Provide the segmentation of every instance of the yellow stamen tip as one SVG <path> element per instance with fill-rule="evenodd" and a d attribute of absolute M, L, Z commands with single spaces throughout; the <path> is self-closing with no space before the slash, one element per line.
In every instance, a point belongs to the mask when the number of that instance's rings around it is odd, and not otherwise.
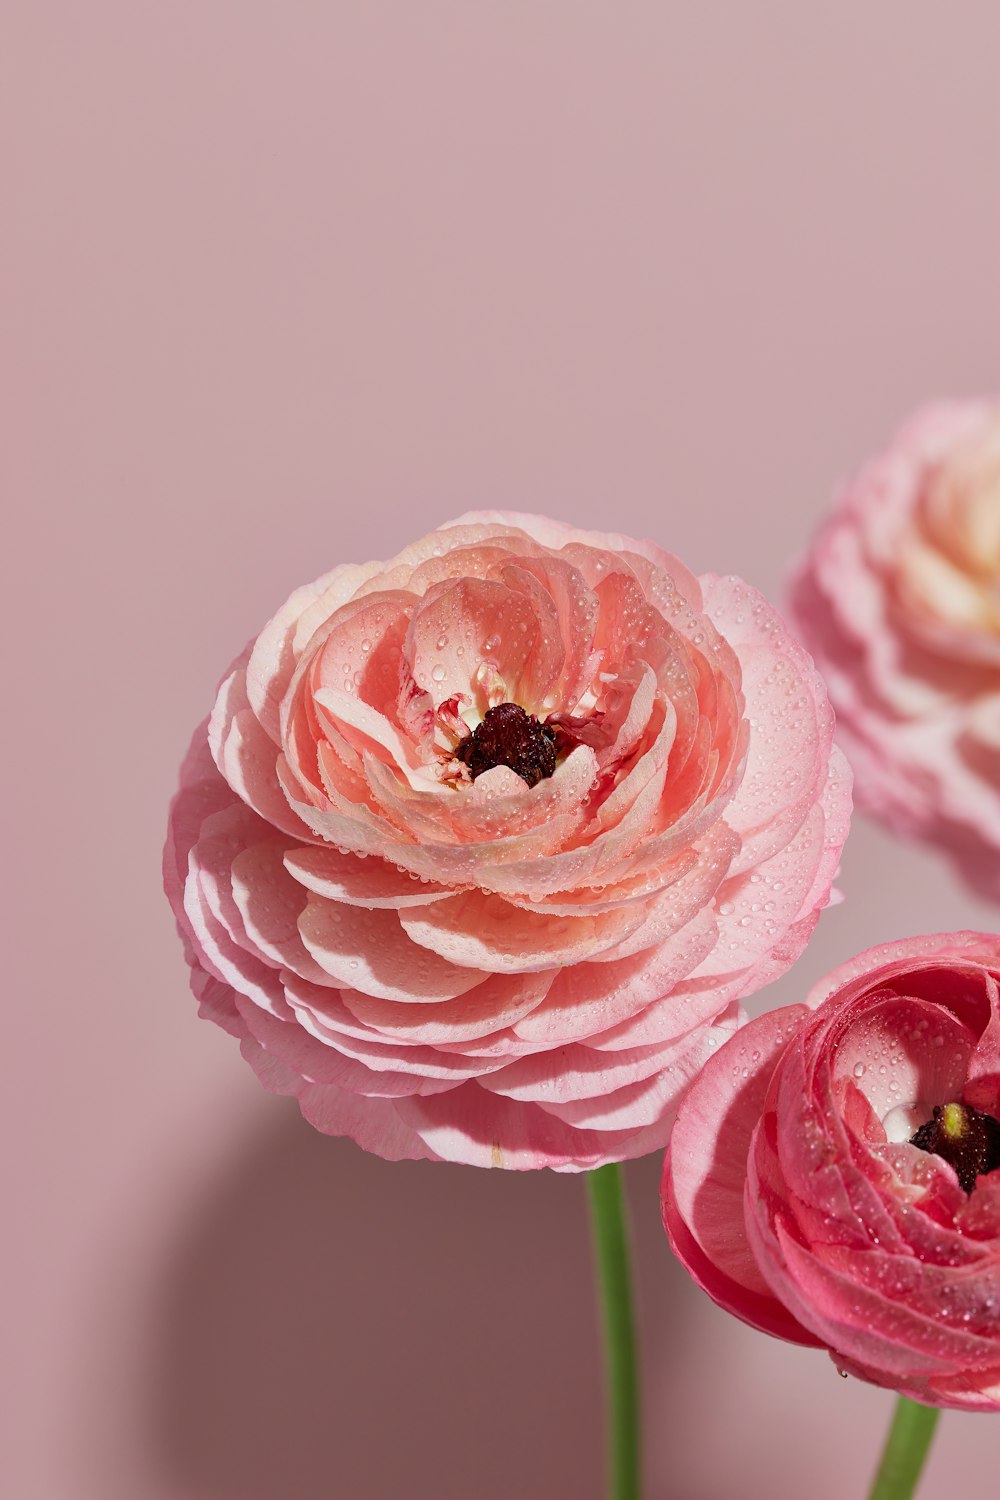
<path fill-rule="evenodd" d="M 944 1135 L 950 1140 L 961 1140 L 967 1128 L 967 1118 L 966 1111 L 963 1105 L 959 1103 L 950 1103 L 944 1106 L 941 1117 L 941 1127 Z"/>

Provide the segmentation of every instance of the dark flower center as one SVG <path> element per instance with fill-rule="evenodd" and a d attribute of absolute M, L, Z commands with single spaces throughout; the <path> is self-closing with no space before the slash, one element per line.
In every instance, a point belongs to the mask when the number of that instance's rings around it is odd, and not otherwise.
<path fill-rule="evenodd" d="M 473 780 L 486 771 L 501 765 L 509 767 L 532 788 L 542 779 L 552 775 L 556 767 L 555 731 L 514 703 L 506 702 L 489 709 L 481 723 L 456 747 L 455 754 L 467 767 Z"/>
<path fill-rule="evenodd" d="M 970 1195 L 978 1177 L 1000 1168 L 1000 1123 L 993 1117 L 965 1104 L 954 1102 L 933 1108 L 932 1118 L 919 1128 L 909 1142 L 925 1152 L 936 1154 L 952 1166 L 964 1191 Z"/>

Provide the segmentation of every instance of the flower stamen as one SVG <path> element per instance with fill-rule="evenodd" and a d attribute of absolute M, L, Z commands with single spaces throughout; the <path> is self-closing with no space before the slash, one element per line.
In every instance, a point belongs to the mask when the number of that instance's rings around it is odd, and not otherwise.
<path fill-rule="evenodd" d="M 952 1102 L 934 1107 L 931 1119 L 921 1126 L 909 1140 L 917 1148 L 940 1157 L 952 1166 L 964 1191 L 971 1195 L 978 1177 L 1000 1168 L 1000 1123 L 992 1116 L 963 1103 Z"/>
<path fill-rule="evenodd" d="M 552 775 L 556 768 L 555 732 L 517 704 L 505 702 L 488 709 L 482 721 L 456 748 L 454 755 L 466 765 L 473 780 L 486 771 L 502 765 L 511 769 L 532 788 L 542 779 Z"/>

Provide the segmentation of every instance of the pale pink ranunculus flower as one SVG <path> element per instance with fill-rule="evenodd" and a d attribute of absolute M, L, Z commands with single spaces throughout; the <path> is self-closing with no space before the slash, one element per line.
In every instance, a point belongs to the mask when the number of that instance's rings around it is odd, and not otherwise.
<path fill-rule="evenodd" d="M 946 849 L 981 892 L 1000 900 L 1000 399 L 930 405 L 909 421 L 887 450 L 855 478 L 815 540 L 794 582 L 792 613 L 826 680 L 838 720 L 838 736 L 854 769 L 858 802 L 899 832 L 921 836 Z"/>
<path fill-rule="evenodd" d="M 759 594 L 736 578 L 696 577 L 656 546 L 520 514 L 466 515 L 382 563 L 342 566 L 293 594 L 223 681 L 210 720 L 196 731 L 171 813 L 164 875 L 204 1013 L 240 1038 L 244 1054 L 268 1089 L 294 1095 L 309 1122 L 388 1158 L 430 1158 L 515 1168 L 585 1169 L 662 1147 L 678 1094 L 739 1020 L 738 1000 L 784 971 L 797 957 L 829 896 L 850 814 L 849 771 L 832 743 L 833 717 L 813 663 Z"/>
<path fill-rule="evenodd" d="M 709 1061 L 681 1103 L 665 1159 L 662 1187 L 663 1221 L 674 1250 L 693 1278 L 721 1306 L 764 1333 L 829 1350 L 839 1368 L 928 1404 L 991 1411 L 1000 1407 L 1000 937 L 961 932 L 897 942 L 868 951 L 836 970 L 800 1005 L 777 1009 L 750 1022 Z"/>

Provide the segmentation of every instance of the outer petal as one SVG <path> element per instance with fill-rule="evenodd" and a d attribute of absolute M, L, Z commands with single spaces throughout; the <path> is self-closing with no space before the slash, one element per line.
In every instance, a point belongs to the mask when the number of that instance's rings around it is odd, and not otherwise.
<path fill-rule="evenodd" d="M 742 1211 L 747 1179 L 747 1157 L 753 1132 L 760 1118 L 773 1070 L 806 1007 L 799 1006 L 767 1014 L 751 1021 L 706 1064 L 685 1097 L 673 1129 L 665 1159 L 661 1189 L 662 1219 L 673 1249 L 694 1279 L 720 1306 L 760 1330 L 793 1342 L 816 1345 L 820 1342 L 799 1323 L 771 1291 L 748 1245 Z"/>
<path fill-rule="evenodd" d="M 298 921 L 303 943 L 334 984 L 363 989 L 365 993 L 390 1000 L 450 1000 L 487 978 L 485 973 L 472 967 L 458 967 L 447 960 L 412 943 L 395 912 L 370 911 L 310 897 Z"/>

